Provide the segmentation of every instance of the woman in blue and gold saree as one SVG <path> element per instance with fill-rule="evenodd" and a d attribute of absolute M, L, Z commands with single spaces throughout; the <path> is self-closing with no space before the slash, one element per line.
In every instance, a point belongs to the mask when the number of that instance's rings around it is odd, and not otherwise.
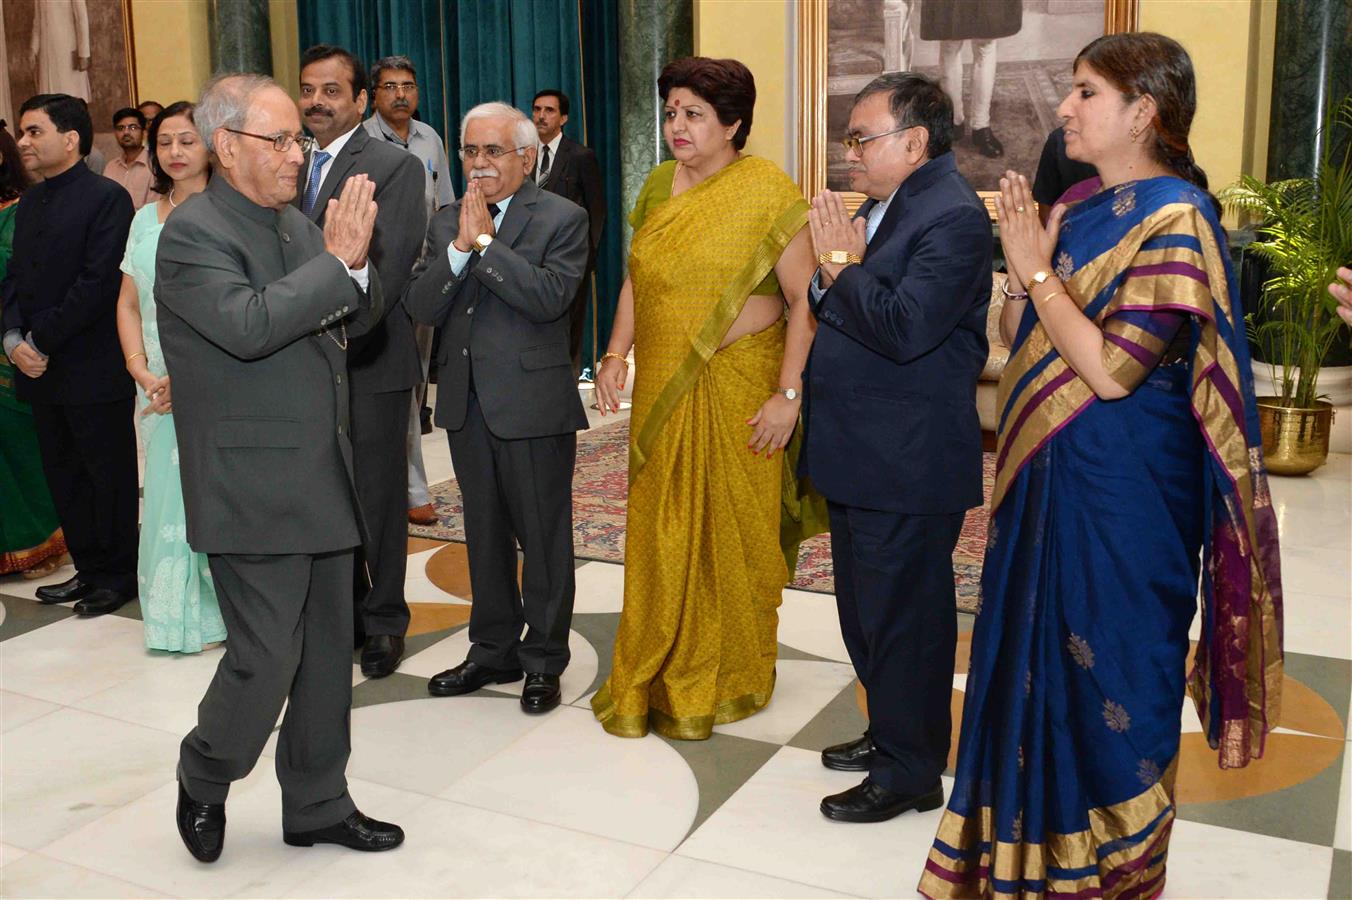
<path fill-rule="evenodd" d="M 1180 46 L 1156 34 L 1126 34 L 1098 39 L 1077 58 L 1074 91 L 1061 106 L 1070 154 L 1096 165 L 1101 177 L 1074 186 L 1059 201 L 1045 230 L 1038 223 L 1026 179 L 1009 174 L 996 205 L 1012 283 L 1028 286 L 1004 323 L 1013 334 L 1010 362 L 1000 384 L 996 483 L 953 790 L 919 888 L 928 897 L 1153 897 L 1162 890 L 1174 809 L 1173 789 L 1185 692 L 1191 694 L 1222 767 L 1242 766 L 1262 754 L 1266 732 L 1276 726 L 1282 672 L 1280 583 L 1276 527 L 1266 485 L 1243 319 L 1217 210 L 1186 147 L 1194 95 L 1190 62 Z M 1187 664 L 1200 584 L 1201 636 L 1190 673 Z"/>

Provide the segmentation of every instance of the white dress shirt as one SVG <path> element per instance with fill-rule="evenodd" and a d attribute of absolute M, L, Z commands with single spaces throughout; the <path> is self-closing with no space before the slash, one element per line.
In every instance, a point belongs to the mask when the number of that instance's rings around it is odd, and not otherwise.
<path fill-rule="evenodd" d="M 335 139 L 323 148 L 316 145 L 316 149 L 327 153 L 331 156 L 320 167 L 319 191 L 323 190 L 324 181 L 331 170 L 335 160 L 358 127 L 361 127 L 360 123 L 346 133 Z M 307 171 L 307 177 L 302 179 L 300 183 L 303 186 L 309 184 L 309 176 L 312 171 Z M 335 197 L 341 191 L 334 190 Z"/>

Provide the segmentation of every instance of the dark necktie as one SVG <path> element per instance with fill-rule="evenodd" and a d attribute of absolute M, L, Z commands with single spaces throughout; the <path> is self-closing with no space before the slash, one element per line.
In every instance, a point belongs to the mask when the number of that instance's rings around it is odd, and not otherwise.
<path fill-rule="evenodd" d="M 486 206 L 492 220 L 496 220 L 500 212 L 500 208 L 497 204 L 491 203 Z"/>
<path fill-rule="evenodd" d="M 312 156 L 312 163 L 309 177 L 302 201 L 302 211 L 306 216 L 310 215 L 314 207 L 320 187 L 323 166 L 332 156 L 328 153 L 318 149 Z"/>
<path fill-rule="evenodd" d="M 543 185 L 548 179 L 550 167 L 550 150 L 549 145 L 545 144 L 542 149 L 541 158 L 538 175 L 536 180 L 538 185 Z"/>

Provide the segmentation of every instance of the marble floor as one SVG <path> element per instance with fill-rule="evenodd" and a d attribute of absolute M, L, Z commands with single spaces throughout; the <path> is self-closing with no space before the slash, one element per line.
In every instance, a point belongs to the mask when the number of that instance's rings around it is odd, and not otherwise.
<path fill-rule="evenodd" d="M 579 561 L 571 665 L 563 679 L 565 705 L 545 717 L 525 717 L 513 697 L 519 684 L 462 698 L 432 699 L 424 679 L 463 658 L 471 597 L 463 546 L 412 539 L 406 593 L 414 612 L 406 660 L 397 675 L 367 682 L 354 665 L 350 790 L 364 812 L 402 824 L 409 839 L 397 852 L 368 856 L 330 847 L 292 848 L 280 841 L 280 800 L 269 758 L 231 792 L 227 849 L 217 865 L 200 866 L 183 850 L 172 822 L 176 749 L 223 651 L 181 657 L 144 651 L 137 606 L 92 621 L 30 599 L 40 582 L 0 577 L 0 897 L 93 897 L 911 897 L 940 813 L 910 814 L 880 825 L 836 825 L 819 816 L 817 801 L 857 780 L 820 767 L 818 750 L 863 730 L 860 695 L 839 636 L 831 596 L 785 591 L 776 695 L 768 709 L 699 743 L 611 738 L 592 720 L 587 701 L 605 678 L 622 596 L 622 566 Z M 1283 724 L 1263 761 L 1247 770 L 1221 772 L 1206 750 L 1194 712 L 1184 708 L 1178 805 L 1166 897 L 1352 898 L 1352 756 L 1347 752 L 1352 701 L 1352 456 L 1337 456 L 1311 478 L 1273 479 L 1272 492 L 1280 517 L 1286 596 L 1287 683 Z M 443 431 L 423 442 L 432 481 L 452 474 Z M 962 675 L 954 683 L 954 709 L 962 704 Z"/>

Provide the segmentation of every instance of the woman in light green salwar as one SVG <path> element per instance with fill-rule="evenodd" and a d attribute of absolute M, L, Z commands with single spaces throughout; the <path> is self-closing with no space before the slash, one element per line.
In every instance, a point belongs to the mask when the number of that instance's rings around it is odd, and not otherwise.
<path fill-rule="evenodd" d="M 205 555 L 193 552 L 187 541 L 177 442 L 173 423 L 171 389 L 159 340 L 154 298 L 155 259 L 159 236 L 166 218 L 192 194 L 203 190 L 210 174 L 207 150 L 192 120 L 192 104 L 180 101 L 165 109 L 148 130 L 152 169 L 161 199 L 140 209 L 133 221 L 122 268 L 124 276 L 117 312 L 118 330 L 128 368 L 139 387 L 140 431 L 145 451 L 144 504 L 138 556 L 138 583 L 146 646 L 155 650 L 195 652 L 224 639 L 226 635 Z"/>

